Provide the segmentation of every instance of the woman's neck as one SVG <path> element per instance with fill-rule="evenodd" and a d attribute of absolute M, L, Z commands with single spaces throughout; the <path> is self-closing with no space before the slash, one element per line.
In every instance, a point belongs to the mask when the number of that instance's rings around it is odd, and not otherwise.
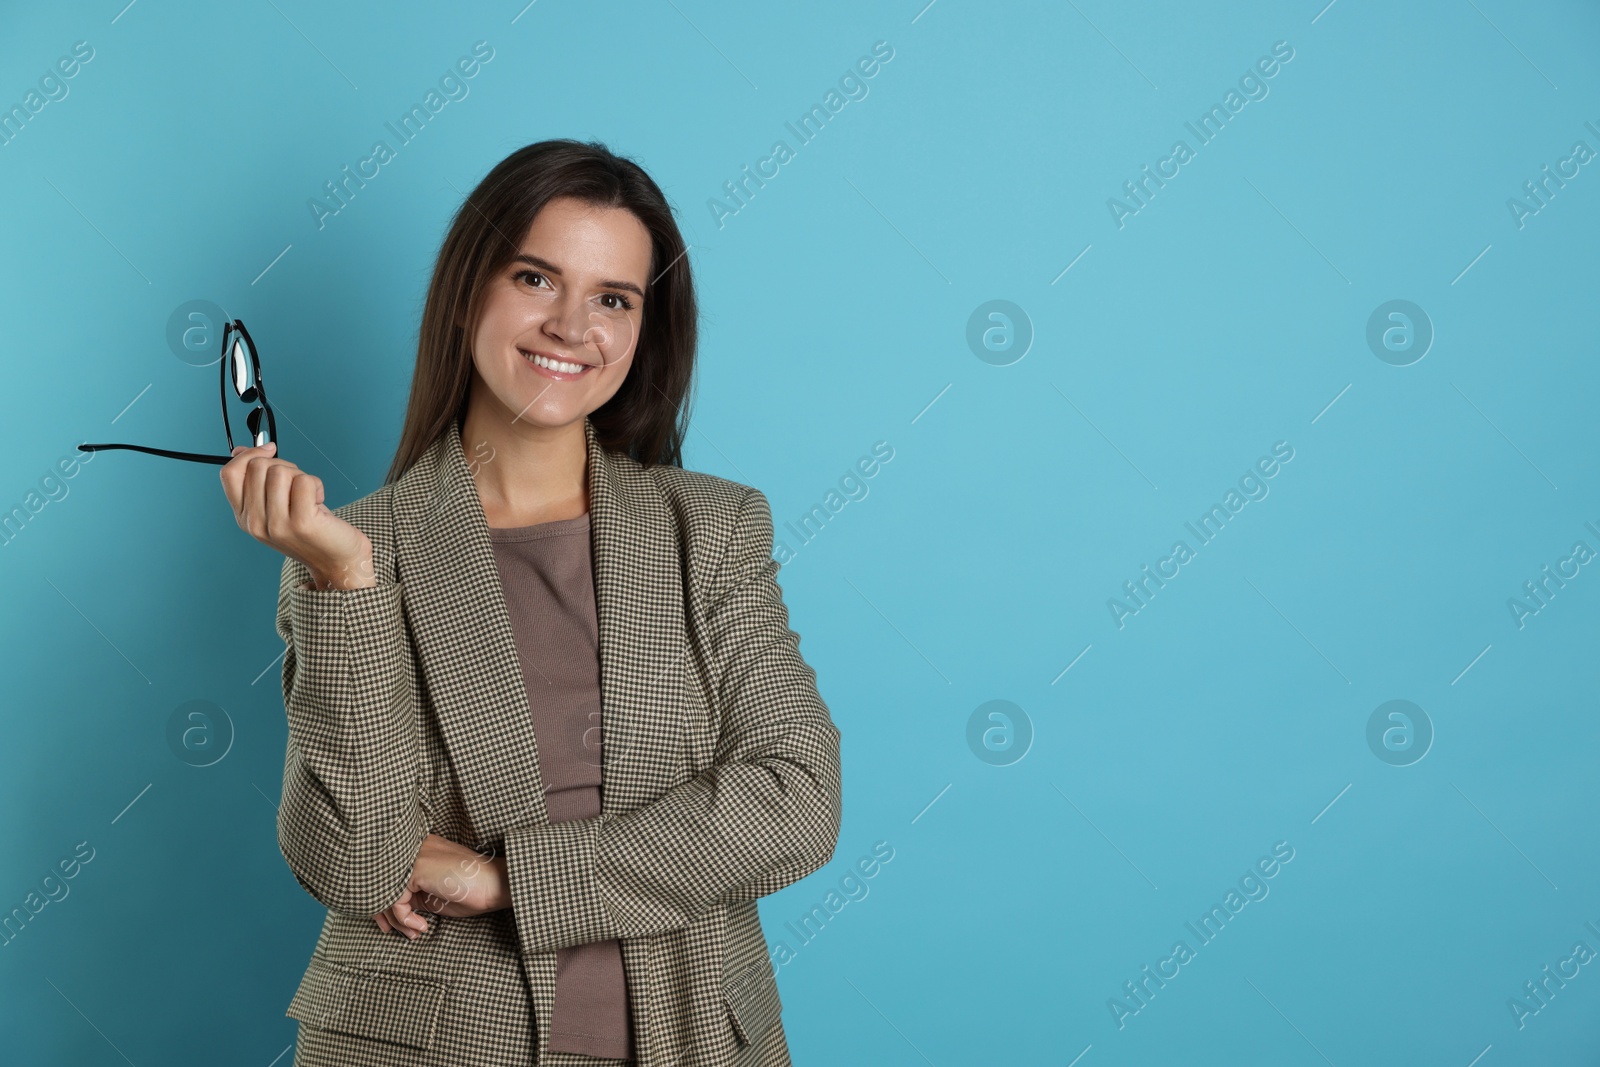
<path fill-rule="evenodd" d="M 471 404 L 461 426 L 462 447 L 490 528 L 511 528 L 578 517 L 589 510 L 587 478 L 587 442 L 582 418 L 566 426 L 550 427 L 499 417 Z"/>

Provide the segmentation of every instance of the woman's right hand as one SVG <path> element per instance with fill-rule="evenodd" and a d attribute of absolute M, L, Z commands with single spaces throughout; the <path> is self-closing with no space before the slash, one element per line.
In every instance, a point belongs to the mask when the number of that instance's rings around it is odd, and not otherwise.
<path fill-rule="evenodd" d="M 376 586 L 370 538 L 325 506 L 323 482 L 316 476 L 303 472 L 292 462 L 276 458 L 276 442 L 265 446 L 234 448 L 231 459 L 221 468 L 220 477 L 238 525 L 262 543 L 306 565 L 316 589 L 355 589 Z"/>

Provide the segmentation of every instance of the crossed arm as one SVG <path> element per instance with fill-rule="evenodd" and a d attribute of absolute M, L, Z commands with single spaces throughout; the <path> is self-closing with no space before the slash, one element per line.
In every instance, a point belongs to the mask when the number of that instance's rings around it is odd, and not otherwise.
<path fill-rule="evenodd" d="M 630 813 L 507 829 L 498 857 L 485 865 L 484 900 L 512 907 L 523 952 L 536 953 L 591 941 L 647 936 L 681 928 L 717 901 L 759 898 L 826 864 L 837 840 L 841 808 L 839 735 L 803 658 L 776 580 L 770 510 L 764 495 L 752 488 L 741 504 L 710 601 L 697 620 L 718 670 L 713 700 L 723 719 L 714 762 L 705 772 Z M 300 884 L 328 908 L 369 917 L 407 898 L 423 851 L 437 860 L 419 808 L 421 770 L 412 663 L 403 626 L 400 585 L 380 576 L 375 587 L 355 590 L 309 590 L 304 567 L 286 559 L 280 589 L 278 628 L 287 645 L 283 676 L 289 727 L 283 800 L 278 823 L 280 848 Z"/>

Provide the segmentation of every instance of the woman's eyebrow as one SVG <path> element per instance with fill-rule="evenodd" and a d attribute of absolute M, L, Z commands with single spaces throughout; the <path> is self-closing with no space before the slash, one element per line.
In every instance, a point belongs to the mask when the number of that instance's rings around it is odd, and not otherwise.
<path fill-rule="evenodd" d="M 551 274 L 558 276 L 562 275 L 561 269 L 552 263 L 532 254 L 521 253 L 513 257 L 513 262 L 521 262 L 534 266 Z M 612 280 L 602 280 L 599 285 L 605 288 L 623 289 L 634 293 L 643 299 L 645 295 L 640 287 L 631 282 Z"/>

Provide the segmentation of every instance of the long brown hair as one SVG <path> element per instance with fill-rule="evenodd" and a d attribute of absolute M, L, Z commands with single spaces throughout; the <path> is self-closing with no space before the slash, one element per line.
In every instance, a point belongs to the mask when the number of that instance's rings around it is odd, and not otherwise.
<path fill-rule="evenodd" d="M 636 162 L 615 154 L 599 142 L 556 139 L 526 145 L 501 161 L 480 182 L 456 212 L 435 263 L 420 326 L 416 364 L 401 437 L 385 483 L 395 482 L 447 429 L 451 420 L 465 415 L 472 373 L 471 338 L 485 298 L 486 283 L 509 265 L 540 209 L 554 197 L 571 197 L 597 206 L 628 209 L 651 234 L 652 260 L 643 305 L 643 327 L 627 377 L 614 396 L 589 416 L 603 445 L 643 463 L 682 466 L 682 443 L 688 427 L 688 405 L 697 341 L 697 306 L 685 244 L 665 195 Z"/>

